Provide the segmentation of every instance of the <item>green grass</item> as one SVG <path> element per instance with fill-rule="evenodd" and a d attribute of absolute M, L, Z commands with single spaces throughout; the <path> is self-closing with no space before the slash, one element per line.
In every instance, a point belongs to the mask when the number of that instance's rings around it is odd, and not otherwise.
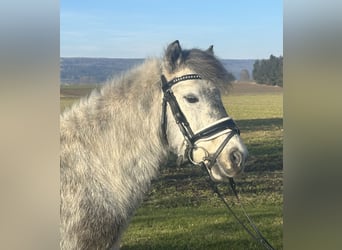
<path fill-rule="evenodd" d="M 226 209 L 222 207 L 217 208 L 207 207 L 188 207 L 166 208 L 153 209 L 153 208 L 144 207 L 139 210 L 131 224 L 129 229 L 124 238 L 124 243 L 121 250 L 134 249 L 260 249 L 260 246 L 255 242 L 237 225 L 235 220 L 227 214 Z M 280 213 L 272 207 L 265 205 L 261 208 L 255 208 L 249 213 L 254 219 L 257 224 L 261 221 L 267 225 L 258 225 L 268 239 L 272 240 L 282 237 L 278 227 L 279 222 L 274 222 L 274 218 Z M 278 244 L 274 246 L 278 249 L 282 246 Z M 269 212 L 264 212 L 266 208 Z M 129 241 L 129 244 L 125 243 L 125 241 Z"/>
<path fill-rule="evenodd" d="M 250 94 L 241 95 L 237 95 L 223 96 L 223 103 L 227 110 L 230 116 L 237 120 L 255 119 L 278 118 L 282 118 L 283 114 L 283 104 L 282 106 L 283 99 L 283 95 L 280 93 L 276 93 L 254 94 L 250 93 Z"/>
<path fill-rule="evenodd" d="M 172 165 L 162 168 L 158 180 L 153 181 L 151 190 L 142 205 L 137 211 L 122 239 L 122 250 L 145 249 L 262 249 L 242 228 L 233 218 L 218 197 L 214 195 L 207 182 L 207 178 L 204 172 L 200 169 L 189 166 L 178 168 Z M 249 215 L 270 243 L 277 249 L 282 249 L 282 226 L 283 184 L 282 180 L 283 174 L 282 152 L 283 144 L 282 93 L 247 93 L 242 95 L 223 96 L 223 102 L 230 115 L 234 118 L 241 130 L 241 136 L 248 148 L 250 154 L 247 163 L 246 172 L 236 179 L 237 186 L 242 201 Z M 221 184 L 219 189 L 223 191 L 237 215 L 241 215 L 241 210 L 227 185 Z M 70 105 L 78 97 L 61 98 L 61 110 Z"/>

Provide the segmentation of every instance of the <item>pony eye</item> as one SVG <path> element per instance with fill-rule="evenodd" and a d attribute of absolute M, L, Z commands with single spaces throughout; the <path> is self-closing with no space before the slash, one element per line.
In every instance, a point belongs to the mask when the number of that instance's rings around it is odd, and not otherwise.
<path fill-rule="evenodd" d="M 183 97 L 185 98 L 187 102 L 191 103 L 195 103 L 199 101 L 199 99 L 194 95 L 191 94 Z"/>

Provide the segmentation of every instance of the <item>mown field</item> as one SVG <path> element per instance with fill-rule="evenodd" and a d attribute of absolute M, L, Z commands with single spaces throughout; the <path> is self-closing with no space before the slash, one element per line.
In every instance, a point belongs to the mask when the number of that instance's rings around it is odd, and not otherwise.
<path fill-rule="evenodd" d="M 191 166 L 175 167 L 172 163 L 161 168 L 159 179 L 153 182 L 152 188 L 142 205 L 137 211 L 122 239 L 122 250 L 155 249 L 262 249 L 243 229 L 234 219 L 221 201 L 213 193 L 208 184 L 206 174 L 200 169 Z M 241 136 L 250 151 L 245 173 L 235 179 L 241 199 L 248 213 L 258 227 L 271 244 L 277 249 L 283 249 L 282 241 L 283 171 L 282 145 L 283 141 L 282 89 L 278 87 L 261 86 L 244 82 L 243 84 L 235 84 L 229 95 L 223 96 L 223 102 L 228 112 L 236 121 L 241 130 Z M 91 86 L 84 87 L 69 87 L 61 89 L 61 111 L 81 96 L 89 93 Z M 218 187 L 224 192 L 232 207 L 238 215 L 242 215 L 240 208 L 227 185 L 222 184 Z"/>

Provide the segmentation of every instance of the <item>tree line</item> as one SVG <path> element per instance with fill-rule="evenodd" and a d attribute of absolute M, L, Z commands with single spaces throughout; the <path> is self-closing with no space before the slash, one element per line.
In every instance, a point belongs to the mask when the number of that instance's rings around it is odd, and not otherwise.
<path fill-rule="evenodd" d="M 255 61 L 252 74 L 254 79 L 257 83 L 271 85 L 283 86 L 283 58 L 282 56 L 278 57 L 273 56 L 275 55 L 270 55 L 270 59 L 257 60 Z"/>

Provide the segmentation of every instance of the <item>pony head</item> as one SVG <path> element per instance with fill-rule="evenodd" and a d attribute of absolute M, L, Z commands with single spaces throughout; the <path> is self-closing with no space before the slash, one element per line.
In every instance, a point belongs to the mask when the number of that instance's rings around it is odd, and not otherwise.
<path fill-rule="evenodd" d="M 239 135 L 239 132 L 235 124 L 228 114 L 223 105 L 220 92 L 220 87 L 228 85 L 232 79 L 230 75 L 226 70 L 221 63 L 214 55 L 213 46 L 206 50 L 193 49 L 189 50 L 183 50 L 177 40 L 167 47 L 163 60 L 162 72 L 166 80 L 170 82 L 168 91 L 171 92 L 180 112 L 186 118 L 186 122 L 189 126 L 188 138 L 179 126 L 179 122 L 175 116 L 177 116 L 170 106 L 166 109 L 167 123 L 166 135 L 170 149 L 181 159 L 188 158 L 192 163 L 197 164 L 205 163 L 208 168 L 212 180 L 219 182 L 226 181 L 229 177 L 233 177 L 242 172 L 245 164 L 248 152 Z"/>

